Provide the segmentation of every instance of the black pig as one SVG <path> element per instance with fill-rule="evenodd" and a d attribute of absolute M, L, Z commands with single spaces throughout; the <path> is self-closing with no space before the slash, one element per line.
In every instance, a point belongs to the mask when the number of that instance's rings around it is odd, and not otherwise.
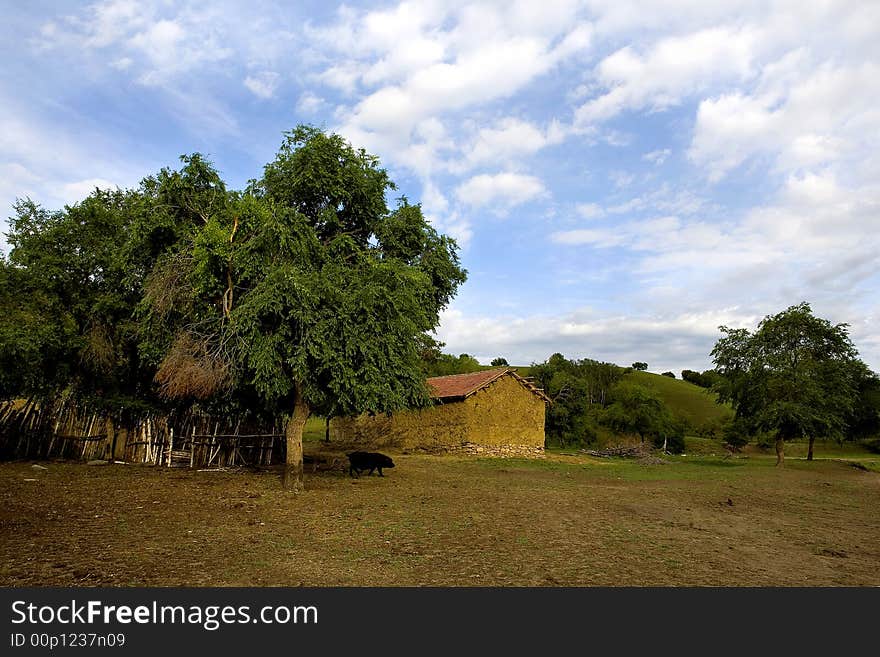
<path fill-rule="evenodd" d="M 372 475 L 374 470 L 378 469 L 379 476 L 384 476 L 381 469 L 395 467 L 391 458 L 381 453 L 375 453 L 356 451 L 357 452 L 348 453 L 347 456 L 350 462 L 350 476 L 354 476 L 355 471 L 359 477 L 361 470 L 369 470 L 369 474 Z"/>

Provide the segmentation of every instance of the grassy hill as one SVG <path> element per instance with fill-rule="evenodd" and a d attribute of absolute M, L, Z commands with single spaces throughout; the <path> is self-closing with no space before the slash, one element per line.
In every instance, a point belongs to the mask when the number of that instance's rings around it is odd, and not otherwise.
<path fill-rule="evenodd" d="M 687 421 L 694 430 L 713 425 L 719 425 L 732 415 L 732 410 L 729 406 L 716 403 L 714 394 L 689 382 L 646 372 L 634 371 L 625 376 L 625 379 L 649 389 L 655 393 L 670 409 L 676 416 Z"/>

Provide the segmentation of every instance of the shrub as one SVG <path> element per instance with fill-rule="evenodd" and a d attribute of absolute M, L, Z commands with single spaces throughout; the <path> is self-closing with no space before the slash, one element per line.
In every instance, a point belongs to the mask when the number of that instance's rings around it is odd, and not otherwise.
<path fill-rule="evenodd" d="M 880 454 L 880 438 L 873 438 L 862 442 L 862 444 L 869 452 Z"/>
<path fill-rule="evenodd" d="M 666 434 L 665 438 L 666 442 L 666 451 L 672 454 L 682 454 L 685 450 L 685 443 L 684 432 L 681 427 L 676 427 L 674 430 Z M 654 446 L 659 449 L 663 449 L 664 435 L 656 435 L 653 440 Z"/>
<path fill-rule="evenodd" d="M 667 377 L 675 379 L 676 377 L 674 373 L 670 371 L 666 371 L 668 372 L 664 372 L 660 375 Z"/>
<path fill-rule="evenodd" d="M 736 420 L 731 420 L 724 425 L 722 432 L 722 437 L 725 444 L 731 447 L 734 451 L 738 451 L 749 442 L 749 435 L 742 421 Z"/>
<path fill-rule="evenodd" d="M 666 452 L 673 454 L 682 454 L 685 450 L 685 432 L 687 425 L 684 421 L 667 416 L 660 426 L 657 427 L 657 432 L 653 437 L 652 442 L 656 448 L 661 449 L 666 441 Z"/>

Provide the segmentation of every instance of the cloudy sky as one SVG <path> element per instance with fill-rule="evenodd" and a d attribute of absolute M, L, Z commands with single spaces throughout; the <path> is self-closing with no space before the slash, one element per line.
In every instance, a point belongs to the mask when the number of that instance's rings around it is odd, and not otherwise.
<path fill-rule="evenodd" d="M 719 324 L 752 327 L 763 317 L 806 299 L 823 318 L 851 324 L 851 335 L 868 365 L 880 370 L 880 3 L 834 1 L 548 0 L 517 2 L 389 2 L 332 6 L 325 2 L 192 2 L 123 0 L 89 3 L 2 0 L 0 28 L 0 201 L 6 218 L 16 197 L 28 196 L 53 209 L 79 200 L 96 186 L 131 186 L 188 151 L 207 153 L 233 187 L 242 187 L 274 155 L 283 131 L 305 121 L 331 129 L 378 155 L 409 199 L 420 202 L 435 226 L 457 238 L 470 278 L 444 316 L 438 333 L 450 353 L 472 353 L 485 362 L 498 354 L 517 364 L 544 360 L 553 352 L 617 362 L 647 361 L 653 371 L 707 368 Z"/>

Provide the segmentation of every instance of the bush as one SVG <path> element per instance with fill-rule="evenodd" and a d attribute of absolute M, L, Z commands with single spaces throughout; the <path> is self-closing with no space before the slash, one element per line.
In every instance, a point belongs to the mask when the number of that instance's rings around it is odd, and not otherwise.
<path fill-rule="evenodd" d="M 863 441 L 862 444 L 867 450 L 873 453 L 880 454 L 880 438 L 874 438 L 867 440 Z"/>
<path fill-rule="evenodd" d="M 709 389 L 719 380 L 719 374 L 713 370 L 707 370 L 701 373 L 691 370 L 683 370 L 681 373 L 682 380 L 689 382 L 701 387 Z"/>
<path fill-rule="evenodd" d="M 734 451 L 738 451 L 749 442 L 749 436 L 746 428 L 741 421 L 735 420 L 731 420 L 725 424 L 722 430 L 722 437 L 725 444 L 731 447 Z"/>
<path fill-rule="evenodd" d="M 670 371 L 666 371 L 668 372 L 664 372 L 660 375 L 667 377 L 675 379 L 676 377 L 674 373 Z"/>
<path fill-rule="evenodd" d="M 717 419 L 708 421 L 695 428 L 696 435 L 702 438 L 717 439 L 722 437 L 724 428 L 721 421 Z"/>
<path fill-rule="evenodd" d="M 686 422 L 668 417 L 658 432 L 653 438 L 653 444 L 657 448 L 662 450 L 665 438 L 667 452 L 673 454 L 682 454 L 685 450 L 685 436 Z"/>
<path fill-rule="evenodd" d="M 761 432 L 756 438 L 756 443 L 759 448 L 763 450 L 772 449 L 775 445 L 775 439 L 770 433 L 766 432 Z"/>
<path fill-rule="evenodd" d="M 673 454 L 682 454 L 685 450 L 685 445 L 684 430 L 677 430 L 666 435 L 666 452 Z M 663 449 L 664 437 L 660 435 L 654 437 L 653 443 L 656 448 Z"/>

